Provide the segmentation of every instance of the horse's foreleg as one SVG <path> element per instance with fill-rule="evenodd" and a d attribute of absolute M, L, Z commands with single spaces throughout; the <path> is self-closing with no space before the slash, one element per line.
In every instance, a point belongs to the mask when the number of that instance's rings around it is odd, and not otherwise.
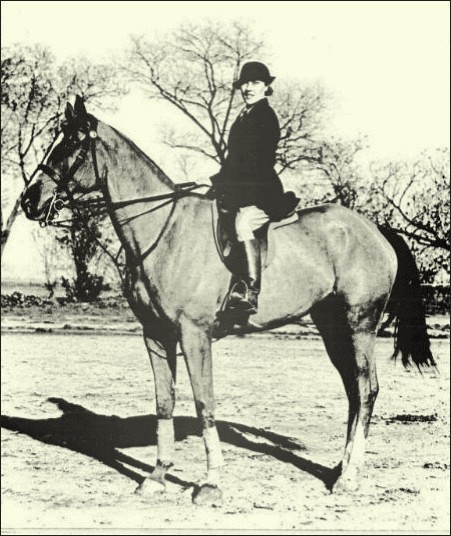
<path fill-rule="evenodd" d="M 193 498 L 194 502 L 198 504 L 211 503 L 218 503 L 222 497 L 222 493 L 219 487 L 219 468 L 224 464 L 218 435 L 215 423 L 215 403 L 213 385 L 211 344 L 210 335 L 190 322 L 186 322 L 182 327 L 181 336 L 181 344 L 190 378 L 194 397 L 197 415 L 201 421 L 207 460 L 207 475 L 205 481 L 198 487 Z"/>
<path fill-rule="evenodd" d="M 144 336 L 151 362 L 154 375 L 156 398 L 157 428 L 157 459 L 154 471 L 139 486 L 136 491 L 142 494 L 151 494 L 165 490 L 165 475 L 168 469 L 173 465 L 174 443 L 173 413 L 175 402 L 176 358 L 176 348 L 177 340 L 169 339 L 162 345 L 150 337 Z"/>

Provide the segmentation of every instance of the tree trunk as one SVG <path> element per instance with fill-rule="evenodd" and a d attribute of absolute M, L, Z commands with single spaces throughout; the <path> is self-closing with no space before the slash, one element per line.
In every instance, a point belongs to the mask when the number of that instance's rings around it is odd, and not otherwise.
<path fill-rule="evenodd" d="M 10 235 L 11 229 L 16 218 L 20 210 L 20 206 L 23 194 L 20 194 L 16 200 L 14 206 L 6 223 L 5 227 L 3 227 L 3 218 L 2 218 L 1 241 L 1 259 L 2 259 L 6 244 Z"/>

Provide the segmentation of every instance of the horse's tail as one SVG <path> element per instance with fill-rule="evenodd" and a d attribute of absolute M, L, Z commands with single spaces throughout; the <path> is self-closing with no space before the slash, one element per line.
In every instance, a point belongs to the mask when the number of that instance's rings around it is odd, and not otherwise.
<path fill-rule="evenodd" d="M 387 311 L 391 320 L 395 319 L 394 352 L 394 358 L 401 354 L 403 365 L 407 366 L 412 362 L 418 366 L 435 366 L 435 362 L 430 349 L 430 342 L 426 327 L 425 308 L 423 303 L 418 269 L 411 251 L 404 239 L 391 229 L 379 226 L 379 230 L 391 245 L 396 253 L 398 264 L 398 268 L 394 284 L 387 307 Z"/>

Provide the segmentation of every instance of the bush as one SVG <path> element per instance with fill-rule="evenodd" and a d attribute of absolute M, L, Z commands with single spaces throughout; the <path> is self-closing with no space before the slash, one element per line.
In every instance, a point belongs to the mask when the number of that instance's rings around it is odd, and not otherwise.
<path fill-rule="evenodd" d="M 51 300 L 34 295 L 25 295 L 20 292 L 16 291 L 11 294 L 1 295 L 1 307 L 19 307 L 26 308 L 34 306 L 40 306 L 53 305 Z"/>
<path fill-rule="evenodd" d="M 68 300 L 73 302 L 77 301 L 82 302 L 91 302 L 97 299 L 100 293 L 104 288 L 103 281 L 103 277 L 86 271 L 81 271 L 74 280 L 70 280 L 64 277 L 61 278 L 62 285 L 65 290 Z"/>
<path fill-rule="evenodd" d="M 449 314 L 450 310 L 450 287 L 441 285 L 422 285 L 423 296 L 426 307 L 426 312 L 429 314 Z"/>

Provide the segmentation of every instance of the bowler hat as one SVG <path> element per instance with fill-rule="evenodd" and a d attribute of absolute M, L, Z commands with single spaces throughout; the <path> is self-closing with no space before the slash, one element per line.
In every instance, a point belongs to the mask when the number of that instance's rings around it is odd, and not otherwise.
<path fill-rule="evenodd" d="M 239 89 L 241 85 L 249 81 L 258 80 L 263 82 L 268 85 L 272 83 L 275 77 L 270 75 L 269 70 L 266 65 L 260 62 L 249 62 L 243 65 L 240 75 L 239 79 L 233 82 L 233 86 L 235 89 Z"/>

